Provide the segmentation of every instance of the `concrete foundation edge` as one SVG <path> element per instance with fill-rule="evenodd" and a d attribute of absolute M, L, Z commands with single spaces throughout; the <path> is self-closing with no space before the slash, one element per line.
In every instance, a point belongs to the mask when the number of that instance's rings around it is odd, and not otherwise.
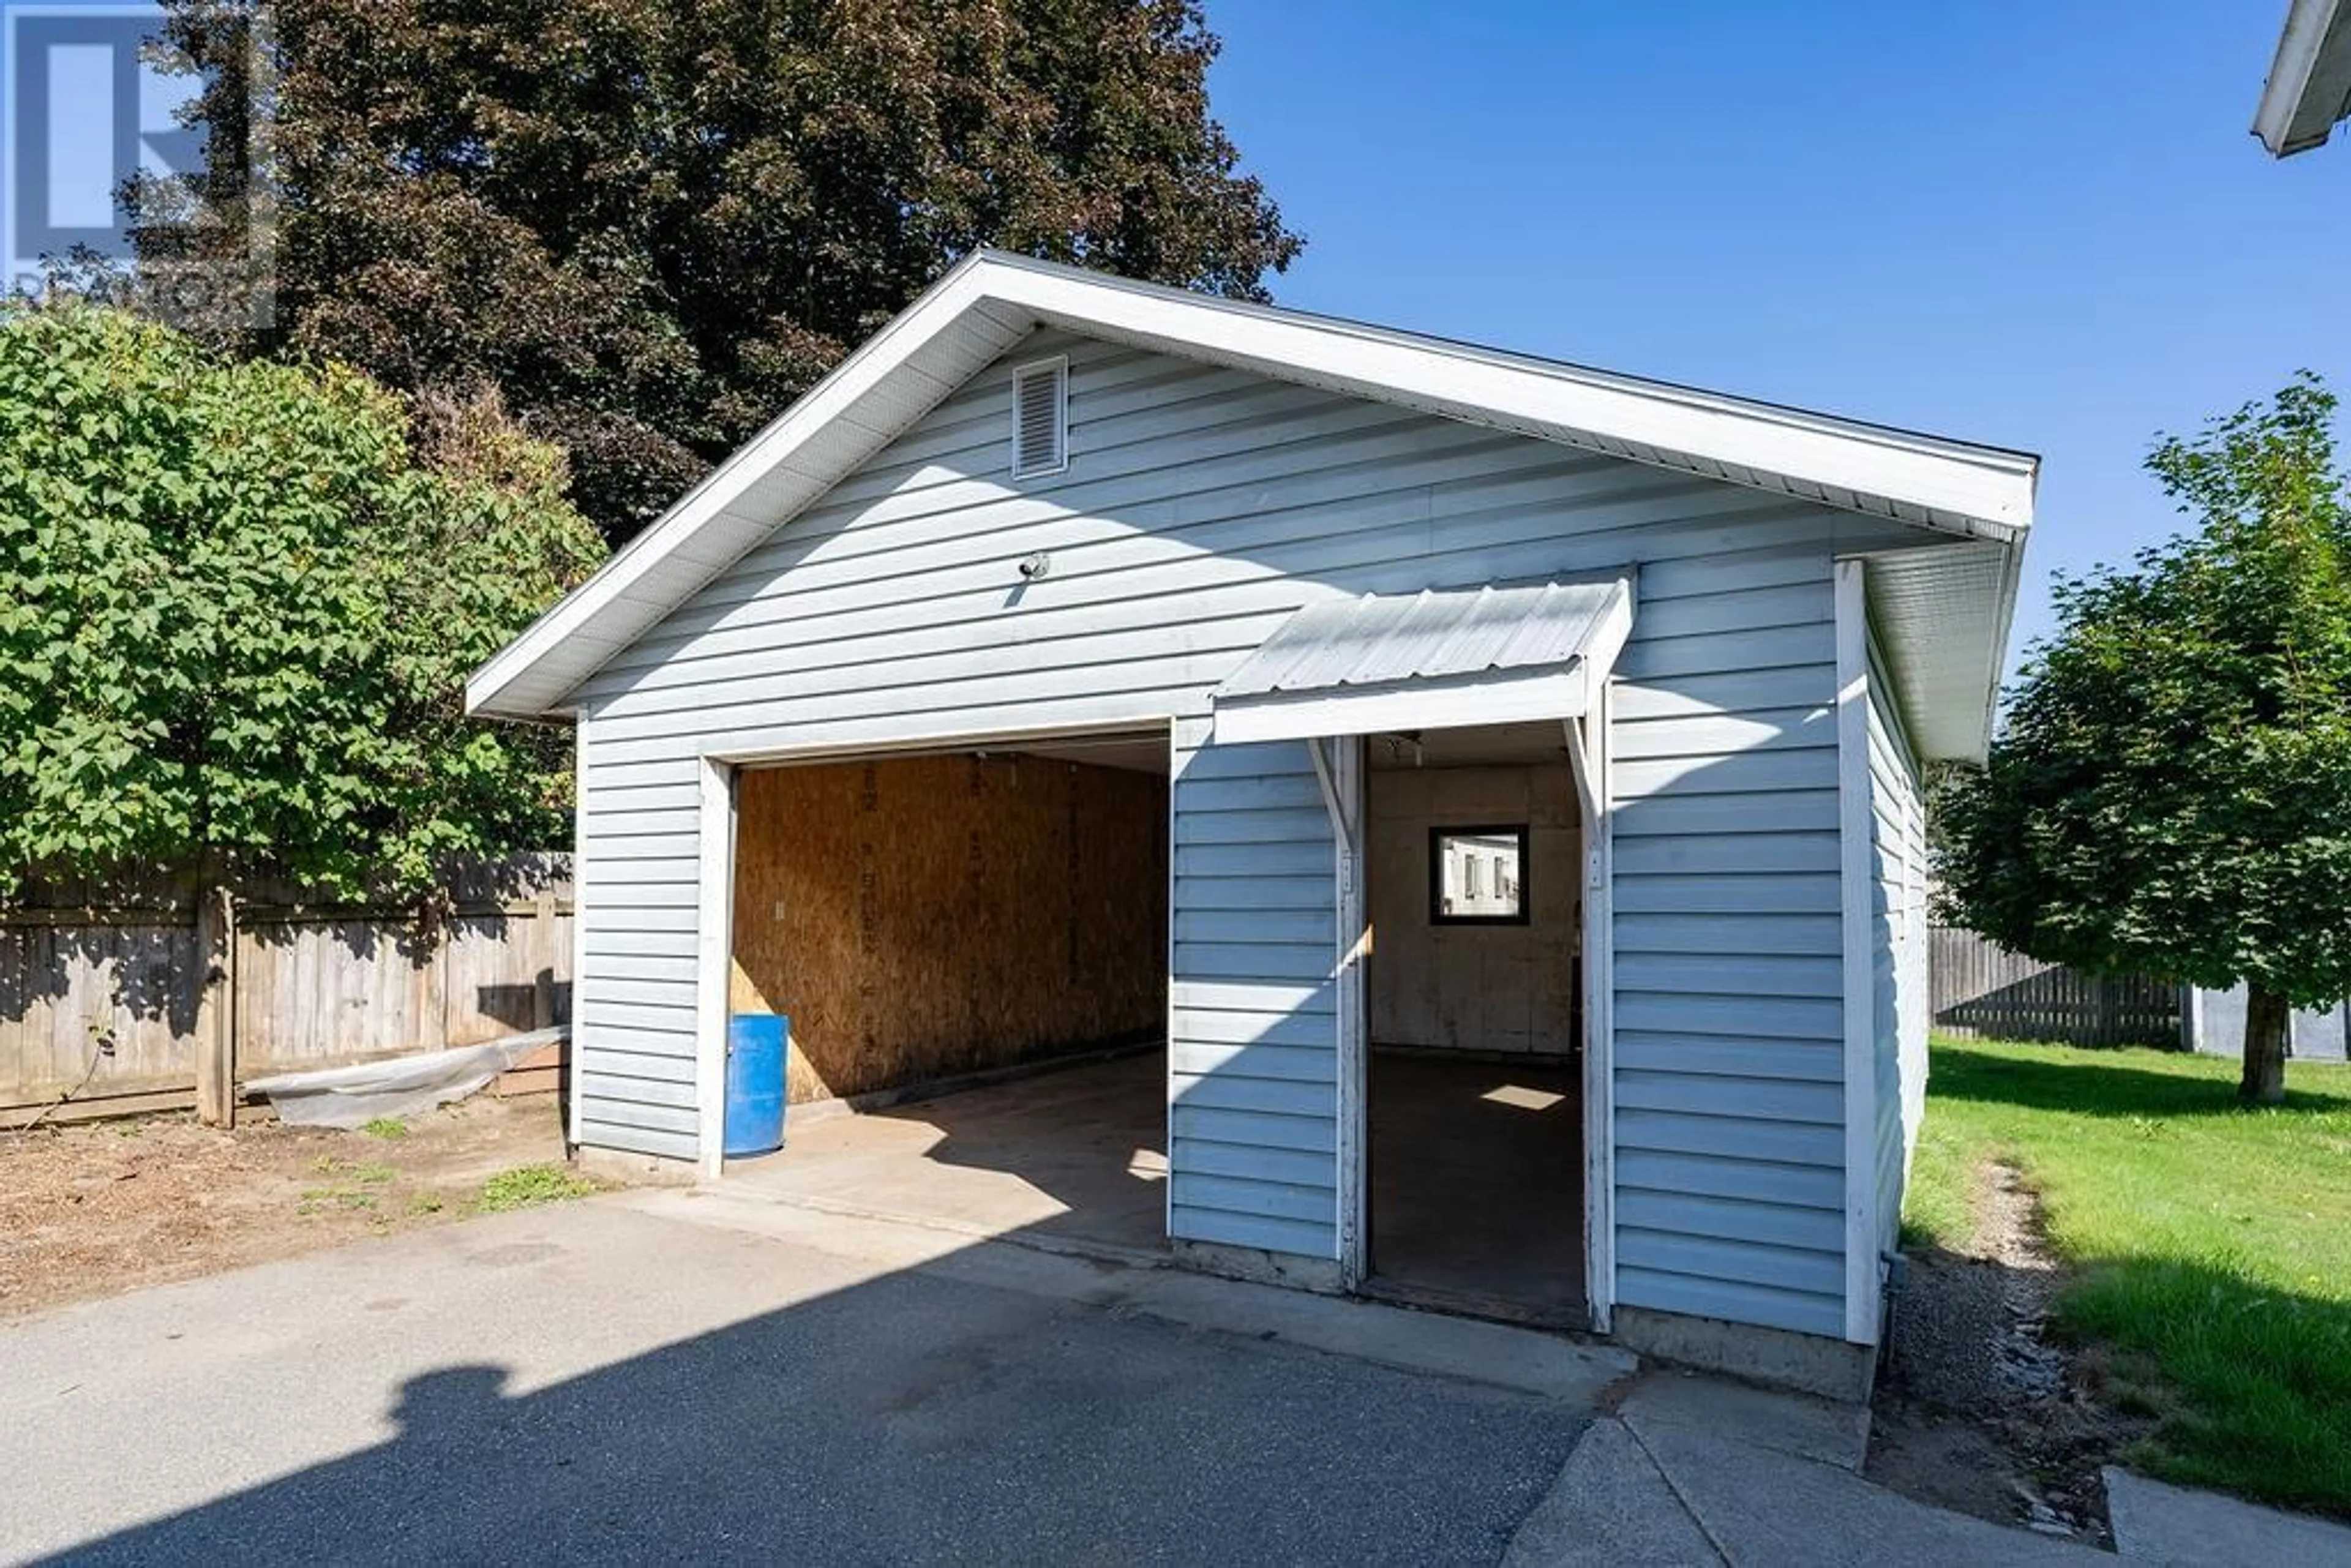
<path fill-rule="evenodd" d="M 1656 1360 L 1728 1375 L 1756 1383 L 1857 1404 L 1868 1400 L 1875 1378 L 1877 1348 L 1813 1335 L 1619 1304 L 1614 1311 L 1611 1338 L 1627 1348 Z"/>
<path fill-rule="evenodd" d="M 699 1170 L 695 1161 L 580 1145 L 572 1151 L 571 1163 L 578 1174 L 593 1179 L 634 1186 L 692 1186 L 699 1180 Z"/>
<path fill-rule="evenodd" d="M 1254 1249 L 1177 1239 L 1170 1241 L 1170 1256 L 1182 1266 L 1222 1277 L 1333 1294 L 1343 1291 L 1338 1262 Z"/>

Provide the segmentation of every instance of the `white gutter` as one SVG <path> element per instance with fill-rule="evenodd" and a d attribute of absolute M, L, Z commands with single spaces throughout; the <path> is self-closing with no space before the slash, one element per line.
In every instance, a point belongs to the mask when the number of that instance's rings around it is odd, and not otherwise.
<path fill-rule="evenodd" d="M 2335 124 L 2351 114 L 2351 0 L 2293 0 L 2252 129 L 2272 154 L 2283 157 L 2320 146 L 2328 140 Z"/>

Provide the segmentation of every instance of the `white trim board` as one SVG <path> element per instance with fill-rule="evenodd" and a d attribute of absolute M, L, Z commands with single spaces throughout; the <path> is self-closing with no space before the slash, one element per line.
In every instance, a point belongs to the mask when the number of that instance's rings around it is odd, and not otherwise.
<path fill-rule="evenodd" d="M 1178 1101 L 1178 1085 L 1175 1067 L 1177 1016 L 1175 988 L 1176 972 L 1177 837 L 1179 773 L 1185 752 L 1178 721 L 1171 718 L 1166 727 L 1167 770 L 1166 809 L 1162 828 L 1166 856 L 1164 888 L 1165 924 L 1163 951 L 1163 1082 L 1162 1153 L 1167 1167 L 1167 1179 L 1162 1182 L 1161 1238 L 1171 1241 L 1175 1235 L 1175 1156 L 1176 1146 L 1175 1118 Z"/>
<path fill-rule="evenodd" d="M 1243 698 L 1217 698 L 1215 709 L 1215 741 L 1221 745 L 1480 726 L 1583 716 L 1587 685 L 1579 669 L 1561 671 L 1502 672 L 1450 679 L 1418 679 L 1374 688 L 1285 693 Z"/>
<path fill-rule="evenodd" d="M 1845 1339 L 1858 1344 L 1875 1344 L 1878 1339 L 1880 1291 L 1875 1106 L 1876 1090 L 1873 955 L 1871 950 L 1872 813 L 1868 728 L 1869 683 L 1865 563 L 1857 559 L 1839 559 L 1834 568 L 1840 849 L 1841 971 L 1844 1092 Z"/>
<path fill-rule="evenodd" d="M 1172 735 L 1173 718 L 1164 713 L 1121 719 L 979 730 L 944 730 L 903 736 L 886 741 L 830 742 L 727 751 L 720 759 L 733 766 L 754 768 L 923 756 L 956 755 L 979 750 L 1017 749 L 1025 745 L 1040 745 L 1094 740 L 1152 740 Z"/>
<path fill-rule="evenodd" d="M 561 711 L 580 682 L 757 543 L 838 482 L 1040 324 L 1274 377 L 1974 538 L 2018 546 L 2032 519 L 2037 457 L 1353 323 L 1214 298 L 995 252 L 969 256 L 768 427 L 719 465 L 664 516 L 475 673 L 466 686 L 469 713 L 527 719 Z"/>
<path fill-rule="evenodd" d="M 706 758 L 700 761 L 696 949 L 696 1030 L 697 1169 L 704 1180 L 716 1179 L 723 1173 L 735 838 L 734 768 L 721 760 Z"/>
<path fill-rule="evenodd" d="M 584 1144 L 585 1085 L 588 1038 L 583 1019 L 586 1011 L 584 978 L 589 967 L 590 838 L 590 718 L 583 715 L 574 726 L 574 806 L 572 873 L 571 992 L 569 1037 L 567 1048 L 567 1138 L 574 1152 Z"/>
<path fill-rule="evenodd" d="M 1308 739 L 1333 825 L 1336 934 L 1335 1008 L 1338 1054 L 1336 1077 L 1338 1180 L 1337 1205 L 1338 1259 L 1343 1288 L 1359 1288 L 1368 1271 L 1368 1141 L 1369 1045 L 1363 966 L 1369 933 L 1365 909 L 1365 854 L 1366 807 L 1362 739 L 1350 737 L 1332 739 L 1327 765 L 1320 739 Z"/>
<path fill-rule="evenodd" d="M 1613 1065 L 1614 906 L 1611 676 L 1595 666 L 1584 719 L 1571 726 L 1571 758 L 1580 797 L 1584 868 L 1582 983 L 1583 988 L 1584 1205 L 1587 1307 L 1593 1333 L 1611 1332 L 1616 1289 L 1614 1223 L 1614 1112 Z"/>

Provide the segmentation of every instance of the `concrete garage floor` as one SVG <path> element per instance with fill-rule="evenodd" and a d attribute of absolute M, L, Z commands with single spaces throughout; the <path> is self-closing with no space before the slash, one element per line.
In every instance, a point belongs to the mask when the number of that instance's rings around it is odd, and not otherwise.
<path fill-rule="evenodd" d="M 979 1237 L 1005 1237 L 1084 1250 L 1142 1254 L 1164 1250 L 1166 1194 L 1165 1050 L 1146 1050 L 1043 1070 L 932 1098 L 859 1113 L 836 1104 L 788 1110 L 785 1150 L 763 1158 L 730 1162 L 726 1180 L 746 1196 L 758 1195 L 841 1214 L 908 1221 Z"/>
<path fill-rule="evenodd" d="M 1066 1249 L 1137 1257 L 1165 1250 L 1165 1053 L 1155 1049 L 1055 1067 L 925 1100 L 855 1113 L 835 1104 L 788 1112 L 786 1150 L 775 1155 L 730 1163 L 726 1182 L 742 1197 L 765 1197 L 836 1214 L 910 1222 L 979 1238 L 1003 1238 Z M 1539 1062 L 1476 1061 L 1381 1051 L 1374 1053 L 1370 1100 L 1373 1275 L 1367 1293 L 1524 1322 L 1580 1327 L 1584 1323 L 1580 1112 L 1573 1069 Z"/>
<path fill-rule="evenodd" d="M 1581 1111 L 1576 1071 L 1569 1066 L 1374 1051 L 1369 1097 L 1371 1277 L 1366 1292 L 1527 1322 L 1580 1327 L 1585 1323 Z"/>

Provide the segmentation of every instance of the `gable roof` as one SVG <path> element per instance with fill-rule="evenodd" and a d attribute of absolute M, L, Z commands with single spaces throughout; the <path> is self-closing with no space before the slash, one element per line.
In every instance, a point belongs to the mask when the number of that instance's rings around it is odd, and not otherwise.
<path fill-rule="evenodd" d="M 2031 521 L 2038 459 L 2026 455 L 1309 314 L 1217 298 L 987 250 L 967 256 L 766 429 L 718 465 L 663 517 L 475 674 L 466 689 L 469 713 L 524 720 L 563 711 L 566 697 L 598 668 L 1030 332 L 1048 326 L 1758 488 L 2017 549 Z M 1991 616 L 1995 682 L 2009 608 Z M 1983 686 L 1976 733 L 1988 727 L 1992 688 Z"/>

